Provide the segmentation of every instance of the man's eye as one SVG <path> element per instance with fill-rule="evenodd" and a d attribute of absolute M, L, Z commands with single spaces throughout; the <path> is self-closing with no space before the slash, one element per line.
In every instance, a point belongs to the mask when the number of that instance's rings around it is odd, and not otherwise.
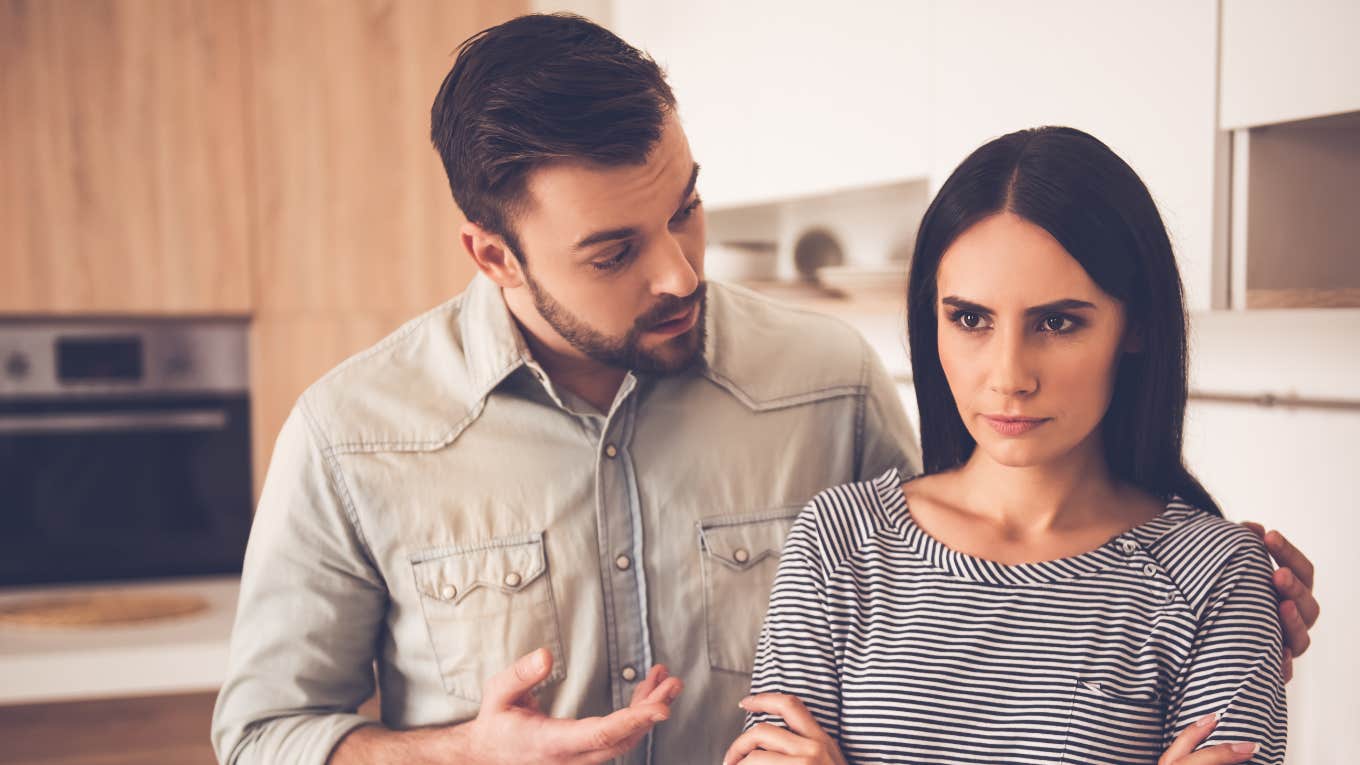
<path fill-rule="evenodd" d="M 625 246 L 614 254 L 601 260 L 592 261 L 591 266 L 600 271 L 610 271 L 615 270 L 622 266 L 628 260 L 632 250 L 631 246 Z"/>
<path fill-rule="evenodd" d="M 702 203 L 702 199 L 696 196 L 693 201 L 677 213 L 672 219 L 672 223 L 680 223 L 688 220 Z"/>

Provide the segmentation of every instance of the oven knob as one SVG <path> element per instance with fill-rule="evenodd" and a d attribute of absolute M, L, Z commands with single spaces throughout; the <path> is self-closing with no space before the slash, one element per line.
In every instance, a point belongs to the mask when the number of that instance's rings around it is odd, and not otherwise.
<path fill-rule="evenodd" d="M 30 370 L 30 363 L 27 357 L 20 353 L 13 353 L 5 360 L 4 369 L 6 376 L 12 379 L 17 380 L 24 378 Z"/>

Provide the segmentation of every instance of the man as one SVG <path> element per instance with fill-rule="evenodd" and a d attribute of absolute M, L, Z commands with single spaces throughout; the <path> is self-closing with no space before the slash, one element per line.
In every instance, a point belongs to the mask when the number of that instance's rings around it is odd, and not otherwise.
<path fill-rule="evenodd" d="M 480 272 L 465 292 L 337 368 L 303 395 L 281 432 L 247 552 L 229 674 L 214 717 L 214 744 L 223 763 L 456 763 L 717 762 L 740 728 L 756 637 L 784 535 L 802 504 L 824 487 L 918 466 L 917 448 L 893 384 L 861 337 L 838 323 L 703 280 L 704 215 L 697 191 L 698 170 L 677 117 L 675 99 L 655 63 L 602 28 L 576 17 L 527 15 L 466 41 L 434 104 L 432 134 L 467 222 L 461 240 Z M 375 662 L 384 726 L 353 714 L 373 691 Z"/>

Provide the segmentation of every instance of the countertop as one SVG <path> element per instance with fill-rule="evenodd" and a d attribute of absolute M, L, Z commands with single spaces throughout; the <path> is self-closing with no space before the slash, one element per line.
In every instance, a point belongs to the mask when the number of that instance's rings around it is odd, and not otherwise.
<path fill-rule="evenodd" d="M 50 628 L 0 625 L 0 704 L 9 704 L 217 689 L 225 676 L 229 641 L 239 588 L 239 577 L 231 576 L 80 585 L 10 588 L 0 589 L 0 605 L 31 597 L 86 593 L 94 590 L 143 591 L 190 594 L 207 599 L 209 608 L 194 614 L 137 625 Z"/>

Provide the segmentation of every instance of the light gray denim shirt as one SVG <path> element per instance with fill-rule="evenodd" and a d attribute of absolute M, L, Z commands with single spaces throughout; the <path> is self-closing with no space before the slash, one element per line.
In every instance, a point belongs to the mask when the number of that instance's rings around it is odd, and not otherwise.
<path fill-rule="evenodd" d="M 601 715 L 625 705 L 650 664 L 661 661 L 687 684 L 670 717 L 624 763 L 717 763 L 744 723 L 737 702 L 748 690 L 754 650 L 785 534 L 802 506 L 822 488 L 879 475 L 891 467 L 912 474 L 920 463 L 915 438 L 893 384 L 865 340 L 835 319 L 777 305 L 749 292 L 715 283 L 709 286 L 705 362 L 676 377 L 627 376 L 609 412 L 601 413 L 554 386 L 532 358 L 495 285 L 479 275 L 462 295 L 427 313 L 334 370 L 303 394 L 279 435 L 247 550 L 227 677 L 214 714 L 212 740 L 222 763 L 310 765 L 324 763 L 342 735 L 367 721 L 353 712 L 380 685 L 383 723 L 395 729 L 466 721 L 476 716 L 483 680 L 537 647 L 548 646 L 556 664 L 538 697 L 547 714 L 566 717 Z"/>

